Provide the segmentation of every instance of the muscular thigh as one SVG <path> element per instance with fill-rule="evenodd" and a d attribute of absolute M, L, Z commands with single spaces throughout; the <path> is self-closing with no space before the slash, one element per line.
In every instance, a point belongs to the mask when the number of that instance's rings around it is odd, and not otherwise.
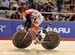
<path fill-rule="evenodd" d="M 36 35 L 38 34 L 39 30 L 36 28 L 31 28 L 33 33 Z"/>

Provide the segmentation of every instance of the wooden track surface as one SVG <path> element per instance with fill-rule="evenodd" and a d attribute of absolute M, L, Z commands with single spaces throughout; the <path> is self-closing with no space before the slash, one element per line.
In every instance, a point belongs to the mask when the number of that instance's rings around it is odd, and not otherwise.
<path fill-rule="evenodd" d="M 24 49 L 18 49 L 13 45 L 11 40 L 0 40 L 0 55 L 75 55 L 75 41 L 61 41 L 60 45 L 56 48 L 52 50 L 47 50 L 43 48 L 40 44 L 35 45 L 32 43 L 28 48 Z"/>

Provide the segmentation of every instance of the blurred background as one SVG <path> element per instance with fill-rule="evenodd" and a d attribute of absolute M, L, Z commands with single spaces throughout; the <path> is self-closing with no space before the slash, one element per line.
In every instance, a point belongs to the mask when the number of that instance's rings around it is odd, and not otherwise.
<path fill-rule="evenodd" d="M 17 8 L 21 6 L 25 3 L 27 5 L 27 9 L 31 9 L 32 8 L 37 10 L 41 12 L 44 17 L 44 20 L 47 21 L 75 21 L 75 0 L 0 0 L 0 19 L 12 19 L 10 18 L 11 14 L 13 14 L 17 9 Z"/>

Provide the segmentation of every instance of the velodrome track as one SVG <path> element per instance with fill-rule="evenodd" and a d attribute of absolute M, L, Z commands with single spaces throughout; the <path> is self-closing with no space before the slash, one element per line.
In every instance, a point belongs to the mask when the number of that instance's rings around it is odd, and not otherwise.
<path fill-rule="evenodd" d="M 27 48 L 25 49 L 18 49 L 13 45 L 11 40 L 0 40 L 0 55 L 75 55 L 75 41 L 61 41 L 59 46 L 56 48 L 52 50 L 47 50 L 45 49 L 39 44 L 36 45 L 32 44 Z"/>

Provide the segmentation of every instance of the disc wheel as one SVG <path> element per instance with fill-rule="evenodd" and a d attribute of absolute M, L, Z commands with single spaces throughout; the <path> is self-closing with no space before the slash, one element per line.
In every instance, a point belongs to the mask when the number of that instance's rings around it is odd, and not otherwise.
<path fill-rule="evenodd" d="M 12 37 L 12 41 L 15 47 L 16 46 L 17 48 L 25 48 L 28 47 L 32 43 L 32 38 L 29 32 L 26 37 L 25 37 L 26 33 L 24 30 L 17 31 L 16 33 L 14 33 L 13 37 Z M 24 37 L 25 37 L 25 38 Z"/>
<path fill-rule="evenodd" d="M 54 32 L 48 32 L 48 36 L 47 34 L 43 41 L 45 41 L 45 43 L 41 43 L 44 48 L 47 49 L 52 49 L 56 48 L 59 44 L 60 43 L 60 39 L 58 33 Z"/>

